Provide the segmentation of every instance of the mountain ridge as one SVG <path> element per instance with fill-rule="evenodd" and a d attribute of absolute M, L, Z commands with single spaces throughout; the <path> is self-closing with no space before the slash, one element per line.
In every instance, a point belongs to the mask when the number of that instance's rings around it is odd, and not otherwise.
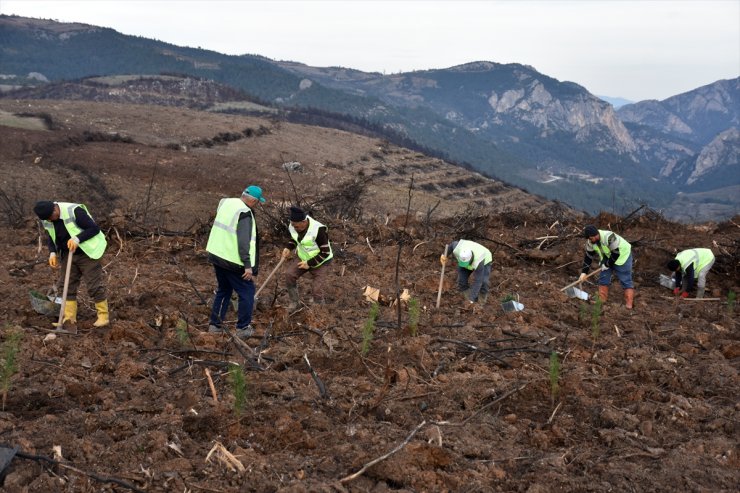
<path fill-rule="evenodd" d="M 326 111 L 358 118 L 387 128 L 485 174 L 554 199 L 567 200 L 571 205 L 592 211 L 609 207 L 613 194 L 619 195 L 627 208 L 640 202 L 667 209 L 675 198 L 674 187 L 683 187 L 667 172 L 678 163 L 696 158 L 711 140 L 707 134 L 701 145 L 680 132 L 665 132 L 641 118 L 620 118 L 641 107 L 640 102 L 617 109 L 576 83 L 556 80 L 524 64 L 475 61 L 448 68 L 387 75 L 341 67 L 319 68 L 296 62 L 274 61 L 259 55 L 227 55 L 124 35 L 110 29 L 78 24 L 69 25 L 0 16 L 0 35 L 5 46 L 14 48 L 18 53 L 2 52 L 3 67 L 19 77 L 33 71 L 55 80 L 77 76 L 124 74 L 174 72 L 208 78 L 243 91 L 253 100 L 268 106 Z M 653 106 L 656 112 L 675 112 L 671 101 Z M 696 122 L 714 115 L 699 108 L 694 113 Z M 720 104 L 730 104 L 737 99 L 736 92 L 726 91 L 730 99 L 720 99 Z M 727 129 L 721 121 L 710 127 L 720 132 Z M 675 129 L 681 130 L 682 118 L 674 118 Z M 704 180 L 712 186 L 727 183 L 713 183 L 710 176 Z M 92 47 L 104 54 L 95 58 Z M 679 108 L 686 103 L 675 95 Z M 129 55 L 116 58 L 115 53 Z"/>

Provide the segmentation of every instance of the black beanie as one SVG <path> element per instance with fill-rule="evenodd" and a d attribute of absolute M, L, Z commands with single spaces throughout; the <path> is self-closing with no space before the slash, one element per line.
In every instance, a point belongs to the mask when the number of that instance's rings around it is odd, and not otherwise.
<path fill-rule="evenodd" d="M 50 201 L 38 201 L 34 207 L 34 211 L 37 216 L 42 220 L 48 220 L 51 215 L 53 214 L 54 210 L 54 203 Z"/>
<path fill-rule="evenodd" d="M 584 229 L 583 234 L 584 237 L 588 238 L 599 234 L 598 230 L 595 226 L 591 225 L 587 225 Z"/>
<path fill-rule="evenodd" d="M 671 271 L 676 271 L 680 266 L 680 262 L 676 259 L 672 259 L 666 264 L 667 268 Z"/>
<path fill-rule="evenodd" d="M 295 222 L 300 222 L 305 220 L 307 216 L 306 212 L 304 212 L 301 208 L 294 206 L 290 206 L 290 221 Z"/>

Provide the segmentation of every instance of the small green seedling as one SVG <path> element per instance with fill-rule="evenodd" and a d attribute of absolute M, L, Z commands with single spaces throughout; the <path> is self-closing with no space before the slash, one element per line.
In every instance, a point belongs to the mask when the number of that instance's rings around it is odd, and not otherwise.
<path fill-rule="evenodd" d="M 418 325 L 420 316 L 420 309 L 418 300 L 415 298 L 411 298 L 408 303 L 409 323 L 409 327 L 410 333 L 412 337 L 416 337 L 418 329 Z"/>
<path fill-rule="evenodd" d="M 598 339 L 600 335 L 600 321 L 602 313 L 602 307 L 603 303 L 600 297 L 597 294 L 594 299 L 594 303 L 592 307 L 591 316 L 591 329 L 593 339 Z"/>
<path fill-rule="evenodd" d="M 12 378 L 18 370 L 17 356 L 20 350 L 20 343 L 22 336 L 22 332 L 14 330 L 6 333 L 7 337 L 3 345 L 2 352 L 2 362 L 0 368 L 0 387 L 2 391 L 2 408 L 4 412 L 8 392 L 10 391 Z"/>
<path fill-rule="evenodd" d="M 188 332 L 188 326 L 187 322 L 183 319 L 178 319 L 175 329 L 176 336 L 178 341 L 181 346 L 186 346 L 190 341 L 190 335 Z"/>
<path fill-rule="evenodd" d="M 554 401 L 557 397 L 559 393 L 559 387 L 560 365 L 559 357 L 556 351 L 552 351 L 550 355 L 549 366 L 550 387 L 551 393 L 551 397 Z"/>
<path fill-rule="evenodd" d="M 229 381 L 231 385 L 233 396 L 234 394 L 234 411 L 237 416 L 241 416 L 242 413 L 246 405 L 247 397 L 247 388 L 246 379 L 242 368 L 239 364 L 230 363 L 228 369 Z"/>
<path fill-rule="evenodd" d="M 517 299 L 513 294 L 509 293 L 508 293 L 501 299 L 501 303 L 505 303 L 511 301 L 516 301 Z"/>
<path fill-rule="evenodd" d="M 734 308 L 736 303 L 736 293 L 733 291 L 731 289 L 728 293 L 727 300 L 728 312 L 730 316 L 733 316 L 734 312 Z"/>
<path fill-rule="evenodd" d="M 363 329 L 363 338 L 361 352 L 363 356 L 366 356 L 370 348 L 370 344 L 372 341 L 375 327 L 375 323 L 379 313 L 379 307 L 378 303 L 372 303 L 368 317 L 368 318 L 365 322 Z"/>

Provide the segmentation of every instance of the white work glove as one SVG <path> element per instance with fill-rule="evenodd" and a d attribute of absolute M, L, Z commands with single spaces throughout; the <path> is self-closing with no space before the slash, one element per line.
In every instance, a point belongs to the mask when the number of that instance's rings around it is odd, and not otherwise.
<path fill-rule="evenodd" d="M 600 269 L 601 271 L 605 271 L 609 269 L 609 268 L 606 264 L 602 264 Z"/>
<path fill-rule="evenodd" d="M 581 273 L 578 280 L 581 282 L 585 281 L 587 278 L 588 277 L 586 273 Z"/>
<path fill-rule="evenodd" d="M 58 263 L 57 255 L 55 252 L 51 252 L 49 258 L 49 266 L 54 269 L 58 268 L 59 264 Z"/>
<path fill-rule="evenodd" d="M 305 270 L 308 270 L 309 268 L 307 261 L 302 261 L 298 263 L 298 268 Z"/>
<path fill-rule="evenodd" d="M 282 258 L 287 259 L 288 259 L 291 257 L 292 253 L 290 249 L 286 248 L 284 248 L 282 252 Z"/>
<path fill-rule="evenodd" d="M 446 255 L 441 255 L 440 258 L 440 262 L 443 266 L 447 264 L 447 261 L 448 259 Z"/>

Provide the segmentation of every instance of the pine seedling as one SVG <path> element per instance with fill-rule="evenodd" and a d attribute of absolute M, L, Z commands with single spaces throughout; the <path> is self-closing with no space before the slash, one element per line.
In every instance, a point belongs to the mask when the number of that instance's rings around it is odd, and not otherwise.
<path fill-rule="evenodd" d="M 550 355 L 549 366 L 549 372 L 550 384 L 551 396 L 554 401 L 559 393 L 559 387 L 560 365 L 559 357 L 556 351 L 552 351 Z"/>
<path fill-rule="evenodd" d="M 190 336 L 187 330 L 188 326 L 187 322 L 182 319 L 178 319 L 175 329 L 176 336 L 178 341 L 181 346 L 186 346 L 190 341 Z"/>
<path fill-rule="evenodd" d="M 230 363 L 228 369 L 229 381 L 231 385 L 234 398 L 234 411 L 237 416 L 240 416 L 245 407 L 247 399 L 247 388 L 246 379 L 242 368 L 239 364 Z"/>
<path fill-rule="evenodd" d="M 727 300 L 728 312 L 730 316 L 733 316 L 734 312 L 734 308 L 736 303 L 736 293 L 733 291 L 731 289 L 728 293 Z"/>
<path fill-rule="evenodd" d="M 589 316 L 589 305 L 586 303 L 580 303 L 579 308 L 579 312 L 578 319 L 579 323 L 581 323 L 586 324 L 588 320 Z"/>
<path fill-rule="evenodd" d="M 13 376 L 18 370 L 17 356 L 20 350 L 20 343 L 22 336 L 21 331 L 9 331 L 2 349 L 2 363 L 0 367 L 0 387 L 2 390 L 2 409 L 4 411 L 8 393 L 11 387 L 11 380 Z"/>
<path fill-rule="evenodd" d="M 409 327 L 410 333 L 412 337 L 416 337 L 418 329 L 418 324 L 420 316 L 420 309 L 418 300 L 415 298 L 411 298 L 408 303 L 409 321 Z"/>
<path fill-rule="evenodd" d="M 375 327 L 375 323 L 379 313 L 379 307 L 378 303 L 372 303 L 369 314 L 367 319 L 363 327 L 363 338 L 361 352 L 363 356 L 366 356 L 370 348 L 370 344 L 372 341 Z"/>
<path fill-rule="evenodd" d="M 602 313 L 602 307 L 603 303 L 600 297 L 596 295 L 594 303 L 592 307 L 591 318 L 591 329 L 593 339 L 598 339 L 600 332 L 600 320 Z"/>
<path fill-rule="evenodd" d="M 513 294 L 509 293 L 510 294 L 506 294 L 501 300 L 501 303 L 505 303 L 509 301 L 516 301 L 516 297 Z"/>

